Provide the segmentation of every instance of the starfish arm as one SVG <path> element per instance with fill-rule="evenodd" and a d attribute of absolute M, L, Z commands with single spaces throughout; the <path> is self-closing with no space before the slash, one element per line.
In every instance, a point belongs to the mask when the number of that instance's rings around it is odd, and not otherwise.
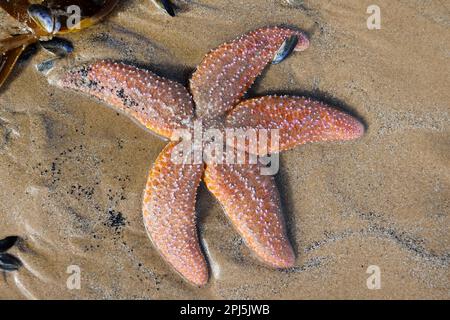
<path fill-rule="evenodd" d="M 271 132 L 267 132 L 268 139 L 267 150 L 258 150 L 259 155 L 290 149 L 305 143 L 323 141 L 351 140 L 361 137 L 364 132 L 364 126 L 355 117 L 331 107 L 321 102 L 301 97 L 277 96 L 266 96 L 245 101 L 239 104 L 227 117 L 226 122 L 226 126 L 231 128 L 250 129 L 278 129 L 278 135 L 279 139 L 278 144 L 271 142 Z M 246 145 L 236 146 L 240 149 L 249 147 Z"/>
<path fill-rule="evenodd" d="M 226 214 L 242 237 L 247 245 L 261 261 L 275 268 L 285 268 L 292 267 L 295 263 L 295 256 L 286 234 L 286 229 L 282 215 L 278 191 L 273 177 L 260 175 L 259 167 L 255 165 L 240 165 L 208 164 L 205 171 L 204 180 L 208 188 L 222 205 Z"/>
<path fill-rule="evenodd" d="M 150 172 L 143 199 L 143 216 L 146 229 L 154 245 L 170 265 L 185 278 L 192 283 L 199 286 L 205 285 L 208 280 L 208 268 L 199 244 L 197 232 L 195 206 L 196 194 L 203 172 L 203 165 L 178 164 L 172 161 L 171 156 L 177 143 L 171 142 L 161 153 Z"/>
<path fill-rule="evenodd" d="M 57 86 L 76 90 L 97 98 L 115 109 L 124 113 L 154 132 L 162 136 L 171 139 L 174 130 L 186 128 L 191 125 L 193 117 L 193 103 L 189 93 L 181 84 L 160 77 L 146 70 L 122 63 L 102 60 L 76 67 L 57 75 L 50 77 L 49 81 Z"/>
<path fill-rule="evenodd" d="M 190 82 L 190 88 L 196 104 L 196 113 L 198 117 L 207 118 L 214 118 L 221 115 L 230 110 L 236 105 L 263 70 L 273 59 L 275 55 L 285 40 L 294 35 L 298 36 L 298 42 L 294 50 L 299 51 L 305 50 L 309 45 L 308 39 L 304 33 L 292 29 L 281 27 L 265 27 L 246 34 L 231 42 L 224 44 L 207 54 L 193 75 Z"/>

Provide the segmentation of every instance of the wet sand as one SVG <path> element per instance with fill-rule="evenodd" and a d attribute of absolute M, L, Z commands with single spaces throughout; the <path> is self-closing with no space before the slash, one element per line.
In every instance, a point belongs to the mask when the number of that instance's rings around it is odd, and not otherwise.
<path fill-rule="evenodd" d="M 277 93 L 301 94 L 320 99 L 358 115 L 367 125 L 367 133 L 361 140 L 343 143 L 310 144 L 283 153 L 277 181 L 281 193 L 290 236 L 297 256 L 296 267 L 287 271 L 272 270 L 257 262 L 228 222 L 219 205 L 202 185 L 197 204 L 201 239 L 211 266 L 211 280 L 205 288 L 192 287 L 171 270 L 152 246 L 146 235 L 141 219 L 141 198 L 148 171 L 165 142 L 143 130 L 127 118 L 88 98 L 50 86 L 34 65 L 49 57 L 43 50 L 30 60 L 20 63 L 0 93 L 0 237 L 20 235 L 24 244 L 9 251 L 22 260 L 24 267 L 0 280 L 0 298 L 79 299 L 127 298 L 150 299 L 260 299 L 363 298 L 409 299 L 414 298 L 450 299 L 450 213 L 449 126 L 450 22 L 449 6 L 443 1 L 377 1 L 382 13 L 381 30 L 368 30 L 366 9 L 373 1 L 297 1 L 298 5 L 289 5 L 283 0 L 265 1 L 255 0 L 237 1 L 215 0 L 184 1 L 176 19 L 163 15 L 146 0 L 124 2 L 105 23 L 69 37 L 77 47 L 73 59 L 79 62 L 102 58 L 131 61 L 164 76 L 186 84 L 191 72 L 209 50 L 248 31 L 262 26 L 284 24 L 298 27 L 310 34 L 311 46 L 307 51 L 293 55 L 280 65 L 270 66 L 252 89 L 249 96 Z M 381 289 L 369 290 L 366 284 L 368 265 L 378 265 L 381 271 Z M 66 285 L 69 265 L 78 265 L 81 270 L 81 290 L 69 290 Z M 0 13 L 1 36 L 11 29 L 12 20 Z"/>

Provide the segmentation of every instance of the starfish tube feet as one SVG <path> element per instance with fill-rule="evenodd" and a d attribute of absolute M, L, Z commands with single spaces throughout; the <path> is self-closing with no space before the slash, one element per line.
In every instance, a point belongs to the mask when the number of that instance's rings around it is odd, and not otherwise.
<path fill-rule="evenodd" d="M 203 172 L 203 165 L 183 164 L 172 161 L 172 152 L 176 146 L 176 142 L 172 142 L 161 152 L 150 173 L 144 194 L 143 207 L 143 216 L 146 229 L 154 245 L 170 265 L 186 279 L 193 284 L 199 286 L 205 285 L 208 280 L 208 269 L 206 261 L 200 247 L 197 233 L 195 204 L 196 194 Z"/>
<path fill-rule="evenodd" d="M 170 139 L 174 130 L 189 127 L 192 121 L 194 107 L 190 95 L 182 85 L 173 81 L 165 79 L 146 70 L 122 63 L 104 60 L 80 66 L 50 77 L 48 81 L 60 87 L 73 89 L 95 97 L 105 103 L 126 114 L 139 123 L 157 134 Z"/>
<path fill-rule="evenodd" d="M 354 117 L 346 113 L 331 107 L 321 102 L 312 100 L 308 98 L 283 96 L 264 96 L 264 97 L 247 100 L 241 103 L 227 116 L 226 123 L 227 127 L 247 129 L 264 129 L 268 130 L 275 129 L 279 129 L 279 141 L 278 145 L 273 145 L 269 139 L 268 145 L 269 153 L 290 149 L 305 143 L 323 141 L 340 141 L 356 139 L 362 136 L 364 132 L 364 127 L 362 123 Z M 246 145 L 238 147 L 248 147 Z"/>
<path fill-rule="evenodd" d="M 288 268 L 295 265 L 295 256 L 286 233 L 286 229 L 281 210 L 279 195 L 273 177 L 261 175 L 258 165 L 227 165 L 223 164 L 217 165 L 210 164 L 206 166 L 204 180 L 208 188 L 222 205 L 226 214 L 247 245 L 261 261 L 275 268 Z"/>
<path fill-rule="evenodd" d="M 214 118 L 221 115 L 230 110 L 237 104 L 264 69 L 274 58 L 284 41 L 295 35 L 299 39 L 294 51 L 302 51 L 309 47 L 309 40 L 303 32 L 285 27 L 265 27 L 246 34 L 231 42 L 224 44 L 207 54 L 193 75 L 190 82 L 190 88 L 196 104 L 196 116 L 203 118 Z"/>

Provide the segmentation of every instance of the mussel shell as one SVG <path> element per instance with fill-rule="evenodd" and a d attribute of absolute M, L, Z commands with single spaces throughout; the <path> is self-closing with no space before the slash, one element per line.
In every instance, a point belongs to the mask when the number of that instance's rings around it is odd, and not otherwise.
<path fill-rule="evenodd" d="M 4 253 L 0 253 L 0 271 L 15 271 L 19 269 L 22 265 L 22 263 L 19 259 L 14 256 L 10 254 Z"/>
<path fill-rule="evenodd" d="M 57 37 L 55 37 L 48 41 L 41 41 L 40 43 L 43 48 L 48 51 L 59 57 L 64 57 L 73 52 L 74 48 L 72 43 L 70 41 L 63 38 Z"/>
<path fill-rule="evenodd" d="M 173 17 L 175 16 L 175 12 L 174 5 L 169 1 L 171 0 L 153 0 L 153 1 L 157 7 L 158 7 L 169 15 Z"/>
<path fill-rule="evenodd" d="M 55 34 L 60 31 L 62 26 L 61 17 L 57 16 L 54 16 L 54 28 L 52 33 Z"/>
<path fill-rule="evenodd" d="M 289 38 L 285 40 L 275 55 L 272 64 L 278 64 L 285 60 L 292 52 L 295 48 L 298 42 L 298 38 L 295 34 Z"/>
<path fill-rule="evenodd" d="M 55 65 L 55 60 L 56 62 L 57 58 L 50 58 L 52 59 L 48 59 L 36 65 L 36 67 L 37 71 L 44 75 L 46 75 L 53 69 Z"/>
<path fill-rule="evenodd" d="M 33 4 L 28 7 L 27 11 L 29 15 L 39 27 L 45 31 L 49 34 L 52 34 L 55 30 L 55 21 L 54 16 L 49 8 L 45 6 L 37 4 Z"/>
<path fill-rule="evenodd" d="M 32 43 L 25 48 L 23 52 L 20 56 L 17 62 L 20 63 L 24 62 L 28 60 L 35 54 L 36 54 L 39 48 L 37 44 L 38 43 Z"/>
<path fill-rule="evenodd" d="M 5 238 L 0 240 L 0 252 L 5 252 L 15 245 L 19 239 L 19 237 L 15 236 L 9 236 Z"/>

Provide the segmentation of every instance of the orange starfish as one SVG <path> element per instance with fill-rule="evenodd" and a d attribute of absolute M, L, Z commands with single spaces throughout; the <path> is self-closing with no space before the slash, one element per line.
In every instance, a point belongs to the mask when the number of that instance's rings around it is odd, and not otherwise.
<path fill-rule="evenodd" d="M 190 93 L 180 84 L 160 77 L 148 71 L 121 63 L 102 61 L 77 67 L 53 78 L 53 83 L 64 88 L 70 88 L 87 93 L 125 113 L 152 131 L 171 140 L 159 156 L 150 172 L 143 199 L 144 224 L 153 243 L 168 263 L 186 279 L 197 286 L 205 285 L 208 280 L 208 267 L 200 246 L 197 233 L 195 211 L 196 191 L 202 178 L 211 192 L 223 206 L 225 212 L 248 246 L 260 260 L 275 268 L 285 268 L 294 266 L 295 256 L 286 234 L 286 230 L 281 211 L 278 192 L 273 177 L 261 175 L 257 164 L 228 164 L 203 161 L 191 163 L 174 161 L 173 151 L 180 143 L 180 137 L 174 133 L 179 129 L 193 130 L 195 120 L 200 119 L 210 128 L 215 126 L 222 130 L 232 128 L 278 129 L 280 140 L 278 147 L 270 147 L 269 152 L 276 153 L 308 142 L 336 140 L 348 140 L 360 137 L 364 131 L 362 124 L 353 117 L 319 102 L 305 98 L 284 96 L 268 96 L 240 102 L 245 93 L 287 39 L 295 36 L 299 39 L 294 51 L 304 51 L 309 45 L 309 41 L 302 32 L 282 27 L 266 27 L 246 34 L 231 42 L 224 44 L 207 54 L 193 75 L 190 82 Z"/>

